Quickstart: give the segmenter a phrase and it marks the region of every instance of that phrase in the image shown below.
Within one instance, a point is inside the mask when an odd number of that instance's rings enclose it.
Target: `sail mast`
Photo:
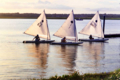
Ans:
[[[51,39],[50,35],[49,32],[50,34],[48,24],[48,22],[47,25],[47,40],[52,40]],[[47,22],[47,19],[45,14],[46,22]],[[45,13],[45,9],[44,12]],[[48,38],[49,36],[49,39]]]
[[[72,9],[73,14],[74,24],[75,32],[74,30],[75,37],[76,35],[75,42],[79,41],[78,40],[77,31],[75,22],[74,13]]]
[[[103,17],[103,33],[104,35],[105,25],[105,20],[106,12]]]

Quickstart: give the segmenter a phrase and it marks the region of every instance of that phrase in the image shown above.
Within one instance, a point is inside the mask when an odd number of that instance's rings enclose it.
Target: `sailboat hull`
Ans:
[[[50,44],[57,45],[78,45],[84,43],[82,42],[53,42]]]
[[[23,43],[50,43],[56,41],[54,40],[42,40],[37,42],[35,41],[23,41]]]
[[[110,39],[80,39],[80,41],[91,42],[104,42]]]

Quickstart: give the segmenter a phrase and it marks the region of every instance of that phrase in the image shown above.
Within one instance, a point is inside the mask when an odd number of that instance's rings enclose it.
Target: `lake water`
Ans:
[[[97,43],[93,42],[94,43],[85,42],[82,44],[78,46],[72,46],[68,45],[64,46],[58,45],[42,44],[38,45],[32,44],[23,44],[22,41],[25,40],[32,40],[34,36],[30,36],[22,33],[37,19],[0,19],[0,80],[18,79],[33,78],[48,78],[57,74],[57,75],[70,74],[75,71],[79,71],[81,73],[79,74],[89,73],[93,73],[108,72],[113,71],[119,68],[120,68],[120,38],[109,38],[109,41],[102,43],[101,42]],[[48,19],[48,23],[50,31],[51,39],[53,40],[60,41],[60,38],[53,36],[53,35],[61,26],[64,23],[65,19]],[[106,20],[105,34],[110,33],[120,33],[120,20]],[[77,31],[78,32],[90,21],[88,20],[85,20],[81,21],[76,21]],[[78,34],[79,39],[80,38],[88,38],[88,36]]]

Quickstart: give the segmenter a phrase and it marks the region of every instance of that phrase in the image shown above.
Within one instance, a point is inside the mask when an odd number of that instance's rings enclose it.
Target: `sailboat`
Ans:
[[[75,22],[73,10],[72,11],[65,22],[64,23],[58,30],[55,34],[52,35],[62,38],[66,37],[67,40],[71,40],[75,42],[52,42],[51,44],[65,45],[76,45],[84,43],[82,42],[78,42],[77,32]]]
[[[84,41],[93,42],[104,42],[110,39],[105,39],[104,36],[102,29],[101,22],[98,10],[97,12],[89,22],[83,29],[79,32],[80,34],[91,35],[95,37],[98,37],[98,39],[80,39],[80,41]]]
[[[39,35],[40,38],[46,39],[48,40],[41,40],[37,43],[50,43],[55,41],[50,39],[50,35],[48,26],[46,17],[45,13],[45,9],[43,12],[31,26],[23,33],[34,36]],[[23,43],[35,43],[35,41],[23,41]]]

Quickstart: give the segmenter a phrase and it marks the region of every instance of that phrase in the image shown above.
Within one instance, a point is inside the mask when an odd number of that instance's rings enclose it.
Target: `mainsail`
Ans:
[[[45,9],[43,12],[31,26],[23,33],[35,36],[36,36],[38,33],[39,37],[49,40],[50,40],[50,36],[48,26],[46,17],[45,13]]]
[[[78,41],[77,33],[76,28],[74,16],[73,9],[72,11],[65,22],[64,23],[54,35],[54,36],[61,37],[61,38],[66,37],[66,39],[76,41]]]
[[[99,12],[97,10],[97,12],[87,25],[78,33],[82,34],[91,35],[97,37],[104,38],[104,35],[102,30],[101,21],[99,16]]]

